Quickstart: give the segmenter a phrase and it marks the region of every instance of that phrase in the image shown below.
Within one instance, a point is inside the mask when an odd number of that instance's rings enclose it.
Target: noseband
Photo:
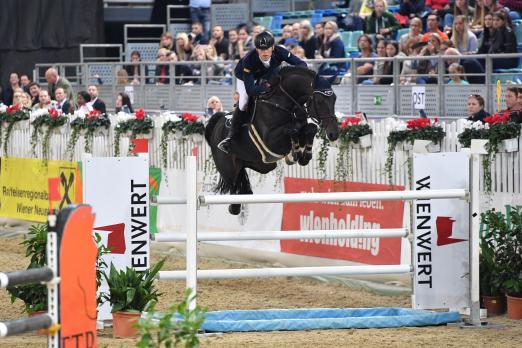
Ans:
[[[313,102],[313,95],[311,99],[312,105],[312,106],[311,110],[314,111],[310,113],[310,118],[317,123],[320,124],[325,120],[337,118],[335,115],[331,116],[327,116],[319,118],[319,112],[318,112],[316,103]],[[329,97],[333,96],[334,92],[331,88],[326,90],[314,90],[313,94],[320,94],[324,96]]]

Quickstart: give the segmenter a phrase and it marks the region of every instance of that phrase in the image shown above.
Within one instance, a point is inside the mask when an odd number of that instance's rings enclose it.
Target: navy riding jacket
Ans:
[[[245,55],[236,65],[234,73],[236,77],[244,82],[246,91],[249,96],[255,96],[265,91],[264,87],[255,84],[255,81],[261,78],[268,78],[276,71],[283,61],[285,61],[294,66],[307,66],[307,64],[299,58],[284,48],[279,46],[275,46],[273,53],[270,59],[270,63],[268,69],[264,66],[256,50],[254,49]]]

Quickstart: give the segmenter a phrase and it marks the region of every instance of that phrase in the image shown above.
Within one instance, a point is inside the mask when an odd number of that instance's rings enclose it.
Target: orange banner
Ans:
[[[378,201],[341,202],[337,203],[284,203],[283,208],[282,230],[306,230],[399,228],[403,227],[404,201]],[[399,264],[401,255],[401,238],[342,238],[338,239],[315,239],[281,240],[281,251],[296,254],[354,261],[367,264]],[[337,192],[386,191],[391,189],[389,185],[346,182],[340,183],[329,180],[303,179],[297,178],[285,178],[285,193],[320,192]],[[403,190],[405,187],[395,186],[393,190]]]

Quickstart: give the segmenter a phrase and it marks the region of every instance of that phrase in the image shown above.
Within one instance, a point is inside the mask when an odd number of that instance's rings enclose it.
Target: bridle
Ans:
[[[295,110],[296,107],[308,115],[308,112],[304,106],[302,105],[294,98],[283,88],[281,82],[280,84],[279,82],[278,87],[283,93],[283,94],[291,100]],[[289,114],[295,119],[297,118],[296,113],[290,110],[289,110],[280,104],[278,103],[272,102],[266,99],[258,99],[260,102],[271,105],[275,107],[284,111]],[[313,96],[309,96],[311,97],[308,97],[306,103],[310,102],[313,100]]]
[[[323,95],[327,97],[331,97],[334,93],[335,92],[331,89],[327,89],[323,90],[314,90],[314,91],[311,98],[311,106],[312,104],[311,110],[312,112],[309,113],[309,117],[315,122],[318,124],[322,124],[323,121],[330,119],[336,119],[335,115],[331,116],[327,116],[319,118],[319,113],[317,109],[317,105],[312,101],[314,100],[313,95],[317,93]]]

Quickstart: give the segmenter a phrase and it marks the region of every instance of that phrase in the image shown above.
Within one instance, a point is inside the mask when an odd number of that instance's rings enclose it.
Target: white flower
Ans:
[[[485,129],[485,125],[480,121],[476,121],[472,123],[471,128],[477,130],[481,129]]]
[[[116,119],[117,123],[119,123],[124,122],[133,118],[134,116],[130,114],[128,114],[124,112],[121,111],[117,113]]]
[[[168,121],[174,122],[178,122],[182,120],[179,116],[173,113],[170,113],[166,115],[165,120]]]
[[[35,118],[48,114],[48,110],[46,109],[38,109],[31,112],[31,118]]]
[[[6,112],[7,110],[7,106],[3,104],[0,103],[0,113]]]

